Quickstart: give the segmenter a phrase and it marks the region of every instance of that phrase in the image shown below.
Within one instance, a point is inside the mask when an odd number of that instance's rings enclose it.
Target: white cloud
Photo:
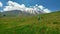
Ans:
[[[40,13],[38,11],[44,10],[41,12],[45,13],[43,12],[48,13],[51,11],[47,9],[44,9],[46,8],[41,5],[38,6],[37,3],[35,6],[27,7],[23,4],[19,4],[15,2],[11,1],[8,1],[7,4],[9,6],[4,6],[6,7],[2,10],[5,11],[16,10],[26,11],[27,12],[32,13],[36,14],[34,13]]]
[[[0,7],[4,6],[3,5],[1,1],[0,3]]]
[[[40,5],[38,6],[42,11],[44,8],[44,6]]]
[[[49,13],[52,12],[48,9],[47,9],[42,10],[46,13]]]
[[[21,5],[15,2],[9,1],[8,1],[7,5],[9,6],[5,6],[4,10],[3,8],[4,11],[15,10],[22,10],[22,12],[25,7],[25,5],[23,4]]]

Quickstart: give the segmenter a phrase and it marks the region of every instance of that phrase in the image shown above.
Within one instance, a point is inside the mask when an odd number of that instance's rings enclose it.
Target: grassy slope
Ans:
[[[0,18],[0,34],[60,34],[60,12],[54,12],[56,13],[44,14],[43,14],[35,16],[21,17],[23,16],[19,17],[6,17]],[[41,19],[38,21],[37,16],[40,16]]]

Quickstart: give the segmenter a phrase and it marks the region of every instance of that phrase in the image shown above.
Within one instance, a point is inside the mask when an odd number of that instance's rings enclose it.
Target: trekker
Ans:
[[[40,16],[38,16],[38,22],[40,20]]]

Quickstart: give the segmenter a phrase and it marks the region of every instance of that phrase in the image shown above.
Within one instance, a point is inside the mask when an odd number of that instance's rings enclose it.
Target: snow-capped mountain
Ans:
[[[3,10],[9,9],[6,11],[14,11],[12,10],[16,11],[14,10],[20,10],[20,11],[32,14],[37,14],[46,13],[50,13],[50,10],[42,8],[39,8],[42,6],[38,7],[40,6],[33,6],[35,7],[31,7],[27,8],[28,7],[22,8],[21,7],[19,8],[14,9],[16,8],[12,9],[11,7],[10,9],[6,8]]]
[[[19,4],[15,2],[11,1],[8,1],[7,3],[7,7],[6,5],[4,9],[2,10],[4,11],[10,11],[15,10],[19,10],[23,12],[26,12],[32,14],[38,14],[45,13],[49,13],[52,12],[48,9],[47,9],[41,5],[37,5],[37,4],[34,6],[27,7],[23,4]]]

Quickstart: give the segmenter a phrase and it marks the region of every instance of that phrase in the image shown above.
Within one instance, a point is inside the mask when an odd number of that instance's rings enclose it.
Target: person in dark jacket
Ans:
[[[38,16],[38,22],[40,20],[40,16]]]

